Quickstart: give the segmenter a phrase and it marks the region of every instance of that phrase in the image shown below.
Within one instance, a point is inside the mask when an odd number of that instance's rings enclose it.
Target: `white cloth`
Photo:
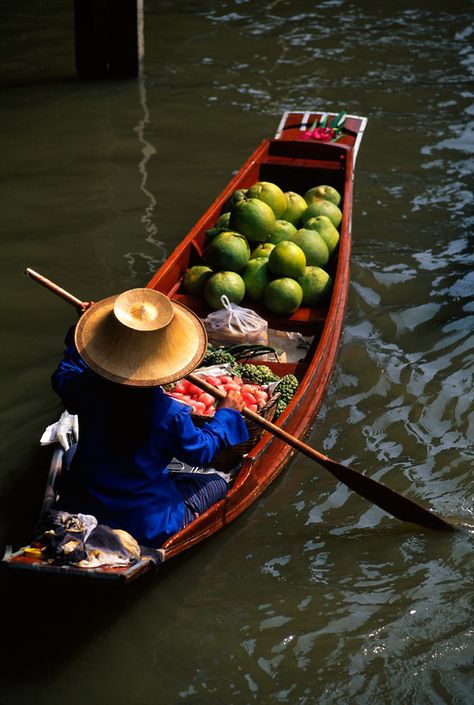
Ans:
[[[79,435],[78,419],[77,415],[72,415],[65,411],[57,422],[48,426],[43,433],[40,440],[40,444],[44,446],[54,443],[59,443],[65,451],[69,449],[70,446],[77,442]]]

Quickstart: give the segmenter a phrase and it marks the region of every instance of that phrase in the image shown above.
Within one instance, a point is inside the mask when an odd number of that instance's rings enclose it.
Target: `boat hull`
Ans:
[[[304,440],[313,429],[336,363],[347,304],[350,278],[352,206],[353,198],[353,169],[367,119],[356,116],[347,116],[344,130],[338,133],[336,141],[325,143],[311,138],[308,131],[316,120],[335,119],[335,114],[310,111],[285,112],[275,136],[262,142],[185,237],[147,285],[186,305],[203,318],[211,311],[203,300],[185,295],[180,291],[184,274],[189,267],[201,262],[206,242],[206,232],[226,209],[234,190],[249,187],[259,180],[277,183],[285,191],[294,191],[303,195],[311,187],[323,184],[335,187],[341,195],[342,220],[338,247],[329,270],[333,283],[330,301],[322,308],[301,308],[289,316],[277,316],[258,306],[251,306],[268,321],[269,328],[281,331],[302,333],[313,341],[301,362],[266,362],[278,375],[293,374],[298,378],[299,386],[292,400],[275,423],[297,439]],[[266,430],[244,458],[240,469],[226,496],[190,524],[167,540],[159,551],[143,557],[131,566],[110,567],[104,566],[90,569],[52,565],[40,557],[35,543],[14,553],[8,551],[2,561],[3,567],[69,577],[94,579],[106,582],[129,582],[156,568],[163,562],[208,538],[244,512],[286,468],[296,451]],[[61,468],[62,451],[58,449],[53,456],[42,510],[42,514],[54,507]]]
[[[291,138],[288,131],[283,139],[264,140],[191,230],[169,259],[147,285],[188,306],[204,318],[210,311],[203,301],[179,293],[182,279],[187,268],[201,261],[206,239],[206,230],[213,226],[236,189],[248,188],[257,181],[269,181],[278,184],[283,190],[301,193],[318,184],[327,184],[337,189],[342,196],[341,207],[343,214],[336,262],[332,268],[333,290],[329,305],[322,309],[301,308],[291,316],[273,316],[258,306],[251,305],[257,312],[268,320],[269,327],[285,331],[296,331],[308,336],[313,336],[316,342],[310,358],[298,366],[289,367],[287,372],[297,373],[300,383],[292,402],[277,422],[285,431],[303,440],[312,430],[323,401],[336,362],[347,302],[350,277],[351,231],[353,188],[353,144],[327,144]],[[171,537],[163,546],[166,560],[207,538],[234,519],[250,506],[287,466],[294,453],[293,449],[266,431],[257,444],[246,457],[235,481],[226,497],[177,534]]]

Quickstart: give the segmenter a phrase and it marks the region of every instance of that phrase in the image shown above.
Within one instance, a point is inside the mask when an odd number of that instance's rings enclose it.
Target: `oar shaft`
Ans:
[[[246,407],[242,411],[243,415],[287,443],[291,445],[299,451],[307,455],[314,460],[321,462],[329,459],[325,456],[290,434],[280,427],[269,421],[255,412]],[[207,383],[199,376],[195,374],[188,374],[187,377],[191,382],[216,398],[223,400],[226,396],[226,394]]]
[[[85,303],[47,278],[30,268],[26,268],[25,273],[28,277],[33,279],[40,284],[79,309],[82,310]]]
[[[394,517],[429,528],[446,531],[455,531],[457,527],[385,485],[361,473],[350,467],[334,461],[290,434],[280,427],[256,413],[245,407],[242,412],[243,415],[306,456],[323,466],[340,481],[363,497],[386,511]],[[221,399],[225,398],[225,394],[203,380],[196,374],[187,374],[188,379],[194,384],[215,397]]]

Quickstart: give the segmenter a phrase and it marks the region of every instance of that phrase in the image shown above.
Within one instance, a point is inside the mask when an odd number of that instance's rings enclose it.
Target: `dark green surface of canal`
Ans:
[[[323,409],[309,442],[333,458],[344,461],[445,516],[473,523],[474,216],[472,186],[474,151],[474,2],[466,1],[293,0],[146,1],[144,74],[137,80],[80,82],[75,74],[72,0],[2,0],[0,12],[1,236],[1,544],[20,545],[31,537],[41,500],[50,451],[38,446],[43,428],[57,419],[62,408],[50,389],[50,375],[62,352],[64,334],[75,315],[70,307],[22,276],[30,265],[81,298],[94,300],[136,286],[143,286],[262,139],[273,134],[285,109],[325,109],[367,116],[369,124],[356,162],[350,299],[338,362]],[[472,532],[443,535],[397,521],[348,490],[318,466],[299,456],[256,504],[220,534],[170,564],[162,572],[125,589],[109,591],[2,575],[2,630],[0,705],[252,705],[469,705],[474,701]]]

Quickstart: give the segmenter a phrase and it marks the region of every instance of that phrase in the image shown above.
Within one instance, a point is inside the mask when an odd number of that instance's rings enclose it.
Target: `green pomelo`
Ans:
[[[214,226],[213,227],[206,230],[206,242],[209,243],[223,230],[220,227]]]
[[[341,201],[341,196],[339,192],[333,187],[326,185],[321,185],[311,188],[305,193],[304,198],[308,205],[315,199],[322,198],[331,202],[338,206]]]
[[[226,211],[220,215],[215,224],[215,226],[220,227],[224,229],[229,229],[230,211]]]
[[[183,289],[186,294],[193,295],[201,295],[203,291],[205,283],[213,273],[213,271],[210,267],[203,265],[196,265],[186,270],[186,271],[183,277]]]
[[[223,231],[215,236],[206,249],[203,256],[205,263],[215,271],[219,271],[224,270],[238,272],[242,271],[245,267],[250,257],[250,251],[248,243],[245,238],[238,233],[230,231]]]
[[[276,218],[280,218],[287,207],[287,199],[280,187],[273,183],[264,181],[261,181],[256,183],[248,189],[246,196],[249,198],[256,198],[264,202],[272,208]]]
[[[328,248],[329,254],[330,256],[338,244],[340,236],[338,231],[328,217],[322,215],[308,219],[305,224],[305,228],[318,232],[325,242]]]
[[[231,210],[233,206],[242,201],[246,199],[246,197],[247,189],[243,188],[239,189],[237,189],[232,195],[229,200],[227,204],[227,207]]]
[[[287,240],[291,239],[291,236],[295,233],[297,229],[294,224],[286,220],[278,219],[276,222],[276,226],[274,231],[270,235],[268,242],[273,244],[277,244],[283,240]]]
[[[314,307],[322,303],[329,293],[332,285],[332,281],[328,273],[320,267],[314,266],[307,266],[302,276],[298,277],[297,280],[301,287],[303,292],[303,297],[302,302],[304,306]]]
[[[287,207],[281,217],[282,220],[286,220],[295,225],[300,223],[302,214],[308,205],[307,201],[299,194],[293,191],[289,191],[285,193],[287,200]]]
[[[291,238],[291,241],[300,247],[306,255],[306,264],[309,266],[315,266],[324,267],[327,263],[329,259],[329,250],[324,240],[318,232],[314,230],[304,228],[300,228]]]
[[[209,306],[216,310],[224,307],[220,297],[226,295],[231,303],[239,304],[242,300],[245,294],[245,285],[241,276],[235,272],[231,271],[223,271],[213,274],[206,282],[204,288],[204,297]]]
[[[276,219],[272,208],[260,199],[251,198],[239,202],[231,209],[230,223],[230,227],[238,232],[243,234],[248,240],[256,242],[265,242],[270,234],[275,228]]]
[[[272,273],[278,277],[291,277],[295,278],[303,274],[306,263],[306,257],[304,252],[298,245],[290,241],[286,240],[276,244],[269,256],[269,267]]]
[[[262,243],[256,246],[252,252],[251,251],[250,260],[257,258],[269,258],[270,254],[274,247],[274,245],[269,242],[265,242],[267,243]]]
[[[264,302],[266,307],[272,312],[279,315],[289,315],[293,313],[298,309],[302,302],[303,296],[303,292],[301,286],[294,278],[285,277],[272,280],[264,291]]]
[[[208,242],[212,241],[221,231],[229,230],[230,211],[221,214],[217,220],[214,226],[206,231],[206,238]]]
[[[268,258],[260,257],[254,259],[250,259],[245,269],[241,275],[245,285],[245,296],[254,301],[262,300],[265,289],[271,281],[271,276],[268,265]]]
[[[325,199],[319,198],[313,200],[306,210],[303,212],[302,218],[304,225],[311,218],[323,215],[328,217],[336,228],[340,225],[342,218],[342,211],[333,203]]]

